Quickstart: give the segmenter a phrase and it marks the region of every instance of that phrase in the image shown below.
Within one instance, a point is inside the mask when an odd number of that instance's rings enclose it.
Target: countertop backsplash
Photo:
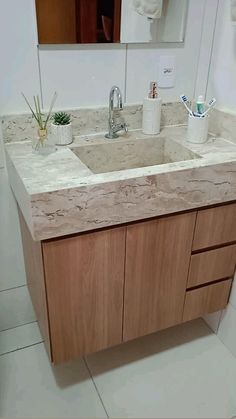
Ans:
[[[236,143],[236,114],[234,114],[216,109],[214,109],[211,114],[210,120],[210,124],[209,129],[212,134],[218,137],[220,137],[230,141]]]
[[[102,133],[107,130],[108,120],[108,108],[102,107],[100,108],[83,108],[75,110],[68,110],[66,111],[72,115],[73,135],[84,135]],[[6,115],[1,118],[4,142],[8,143],[11,142],[30,140],[34,137],[37,129],[36,123],[30,114],[19,114],[17,115]],[[183,125],[187,123],[187,114],[182,104],[178,102],[171,103],[166,103],[162,105],[161,126],[179,125]],[[120,113],[122,119],[123,117],[130,129],[141,129],[142,123],[142,105],[137,104],[135,105],[129,105],[125,106],[124,111]]]

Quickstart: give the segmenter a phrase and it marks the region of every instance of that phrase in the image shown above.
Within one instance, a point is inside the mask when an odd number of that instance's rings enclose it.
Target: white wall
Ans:
[[[208,89],[208,97],[216,96],[217,100],[217,105],[218,109],[236,113],[236,26],[232,24],[230,10],[230,0],[219,0],[219,5],[215,36],[211,67]]]
[[[18,112],[24,110],[24,105],[23,100],[20,94],[22,90],[29,96],[40,90],[38,65],[37,50],[37,42],[35,18],[34,7],[34,0],[1,0],[0,19],[0,103],[0,114],[8,114]]]
[[[146,44],[133,46],[117,45],[50,47],[40,48],[38,57],[34,0],[1,0],[0,27],[0,38],[5,40],[1,43],[0,52],[1,62],[0,83],[2,90],[0,101],[0,114],[11,114],[23,112],[27,110],[19,92],[24,91],[29,97],[40,91],[40,75],[43,101],[46,107],[54,90],[58,91],[59,95],[57,108],[66,108],[100,105],[107,105],[108,92],[113,83],[118,83],[124,93],[127,103],[141,102],[147,91],[150,79],[157,79],[158,69],[158,61],[161,54],[176,54],[177,72],[176,88],[166,90],[161,93],[165,101],[178,100],[179,94],[184,92],[191,97],[194,95],[201,41],[202,26],[205,9],[211,4],[216,5],[217,0],[189,0],[189,9],[187,31],[184,44],[178,44],[167,47]],[[212,24],[210,20],[203,23],[207,26],[211,35]]]
[[[184,44],[177,44],[166,47],[149,44],[127,45],[83,46],[59,47],[40,47],[39,54],[44,105],[48,106],[51,97],[54,90],[58,91],[59,95],[57,106],[63,108],[78,107],[98,105],[107,105],[110,87],[115,83],[119,85],[123,92],[127,103],[133,103],[142,102],[143,98],[147,93],[150,81],[158,77],[158,62],[161,54],[172,54],[176,55],[177,78],[175,87],[161,92],[164,101],[174,101],[179,99],[179,95],[184,92],[191,97],[194,95],[195,83],[197,75],[199,54],[201,41],[201,32],[206,0],[190,0],[186,38]]]
[[[210,70],[208,89],[207,94],[209,98],[213,96],[217,97],[217,105],[218,109],[236,114],[236,26],[232,24],[231,19],[230,4],[230,0],[219,0],[219,4],[214,41],[212,59]],[[233,290],[232,291],[229,304],[220,318],[220,322],[218,332],[219,337],[232,353],[236,356],[236,277],[235,277]],[[216,325],[219,314],[215,314],[212,318]]]
[[[0,43],[0,115],[29,112],[20,94],[22,90],[29,97],[41,92],[43,103],[47,108],[55,90],[60,94],[56,105],[57,109],[75,108],[88,106],[107,105],[109,88],[114,84],[118,84],[123,92],[126,103],[141,103],[148,90],[149,82],[158,78],[158,67],[159,57],[163,54],[172,54],[176,56],[177,77],[175,88],[162,90],[161,95],[164,101],[177,101],[183,92],[191,98],[197,94],[203,93],[206,85],[214,22],[218,0],[189,0],[188,21],[184,44],[171,44],[166,46],[154,44],[114,45],[59,46],[37,47],[37,32],[34,0],[1,0],[0,25],[0,39],[5,41]],[[0,167],[3,163],[3,156],[0,137]]]
[[[5,162],[4,150],[3,147],[3,143],[2,130],[0,125],[0,168],[1,170],[4,166]]]

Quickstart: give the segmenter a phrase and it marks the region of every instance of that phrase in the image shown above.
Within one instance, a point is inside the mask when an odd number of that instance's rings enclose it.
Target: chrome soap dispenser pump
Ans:
[[[145,98],[143,102],[143,123],[142,125],[144,134],[151,135],[159,134],[160,133],[161,111],[162,99],[159,97],[157,89],[157,81],[156,83],[155,81],[150,83],[150,88],[148,96],[148,98]]]

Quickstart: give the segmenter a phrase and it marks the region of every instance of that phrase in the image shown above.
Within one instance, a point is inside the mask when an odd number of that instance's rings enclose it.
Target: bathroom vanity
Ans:
[[[7,160],[9,179],[18,204],[28,284],[41,330],[51,361],[57,364],[137,338],[225,308],[229,298],[236,261],[236,145],[228,141],[212,138],[205,144],[191,145],[185,142],[186,127],[170,127],[163,130],[160,136],[146,138],[138,130],[116,140],[107,140],[100,136],[76,138],[74,144],[46,157],[32,155],[30,142],[7,144]]]

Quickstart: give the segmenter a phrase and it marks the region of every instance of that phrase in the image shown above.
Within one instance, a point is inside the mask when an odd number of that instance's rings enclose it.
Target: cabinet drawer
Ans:
[[[232,277],[234,273],[236,261],[236,245],[232,245],[198,254],[192,255],[191,260],[187,286],[189,288],[204,284],[218,280]]]
[[[201,249],[220,245],[236,241],[236,204],[232,204],[199,211],[197,215],[196,225],[193,244],[193,251]]]
[[[214,312],[225,308],[228,302],[232,282],[232,278],[218,283],[206,286],[193,290],[187,291],[186,294],[183,317],[183,321],[188,321],[200,317],[205,314]]]

